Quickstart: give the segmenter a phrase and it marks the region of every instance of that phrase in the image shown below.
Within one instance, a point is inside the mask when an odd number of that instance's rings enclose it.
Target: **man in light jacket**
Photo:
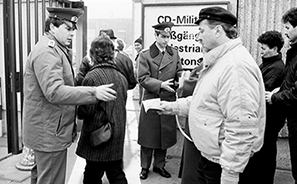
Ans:
[[[199,27],[200,34],[199,35],[202,45],[208,52],[204,55],[203,64],[203,68],[201,72],[192,96],[179,99],[175,102],[160,102],[163,109],[163,114],[176,114],[189,117],[189,127],[191,136],[198,151],[198,169],[195,171],[198,177],[196,183],[203,184],[236,184],[241,180],[241,175],[245,179],[244,172],[245,168],[253,154],[259,150],[263,143],[263,139],[265,124],[265,91],[261,71],[252,57],[237,36],[237,32],[234,26],[237,24],[237,18],[228,11],[220,7],[211,7],[200,10],[199,19],[195,22]],[[239,182],[248,183],[248,181],[241,181]]]

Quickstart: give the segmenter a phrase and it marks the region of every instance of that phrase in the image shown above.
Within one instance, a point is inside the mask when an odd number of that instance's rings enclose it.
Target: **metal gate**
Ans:
[[[65,0],[3,0],[2,8],[3,12],[3,41],[4,55],[5,77],[5,84],[1,87],[5,87],[6,101],[6,112],[7,134],[7,139],[8,153],[18,154],[22,149],[22,123],[21,123],[23,100],[23,70],[25,61],[27,56],[44,32],[44,21],[47,14],[46,7],[68,7],[86,9],[83,1],[76,1],[76,2]],[[83,45],[82,48],[86,48],[86,41],[80,41],[82,40],[86,40],[86,35],[82,36],[83,30],[87,28],[81,24],[86,24],[86,20],[82,22],[78,22],[80,29],[77,34],[79,38],[76,41]],[[82,49],[82,51],[76,51],[77,55],[81,56],[86,49]]]

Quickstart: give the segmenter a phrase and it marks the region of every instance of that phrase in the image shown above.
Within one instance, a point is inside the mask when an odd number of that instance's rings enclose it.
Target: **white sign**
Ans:
[[[174,47],[178,49],[181,60],[181,63],[184,69],[192,69],[201,64],[202,60],[202,49],[201,45],[198,41],[198,26],[193,23],[198,19],[198,15],[201,9],[211,6],[219,6],[227,9],[228,3],[217,3],[215,4],[156,4],[144,5],[143,35],[144,41],[144,48],[148,48],[155,40],[154,34],[154,30],[152,26],[162,22],[170,22],[170,21],[174,23],[171,34],[171,39],[169,45]]]

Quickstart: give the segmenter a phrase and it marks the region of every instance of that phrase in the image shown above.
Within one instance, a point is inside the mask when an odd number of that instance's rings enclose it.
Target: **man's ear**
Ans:
[[[217,25],[214,29],[215,29],[216,35],[218,37],[223,33],[223,29],[221,25]]]
[[[50,30],[53,34],[54,33],[56,28],[51,22],[50,24]]]
[[[272,48],[274,53],[278,53],[278,49],[277,46],[275,46]]]

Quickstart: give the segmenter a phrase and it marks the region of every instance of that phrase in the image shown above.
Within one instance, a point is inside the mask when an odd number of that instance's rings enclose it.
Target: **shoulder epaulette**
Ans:
[[[149,51],[149,48],[145,48],[147,49],[144,49],[140,52],[144,52],[142,53]]]
[[[53,48],[55,45],[55,41],[53,40],[49,40],[48,45],[48,46]]]

